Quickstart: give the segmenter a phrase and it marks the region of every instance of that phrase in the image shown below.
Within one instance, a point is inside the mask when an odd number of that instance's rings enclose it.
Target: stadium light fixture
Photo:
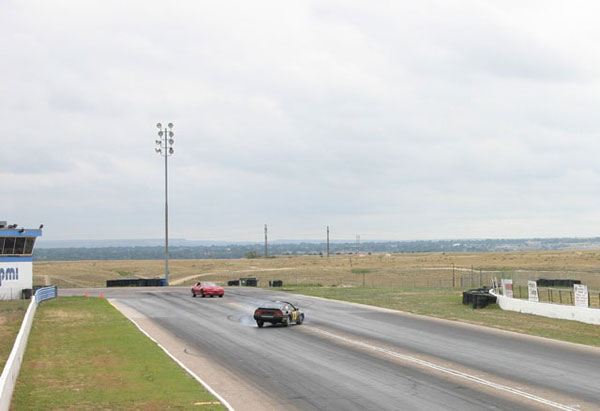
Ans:
[[[155,140],[155,142],[158,147],[154,148],[157,153],[164,157],[165,161],[165,282],[168,287],[169,281],[169,261],[168,238],[168,157],[174,154],[174,150],[172,146],[174,143],[174,134],[171,130],[173,127],[173,123],[168,123],[169,131],[167,128],[163,128],[161,123],[157,123],[156,125],[159,130],[158,135],[160,138]]]

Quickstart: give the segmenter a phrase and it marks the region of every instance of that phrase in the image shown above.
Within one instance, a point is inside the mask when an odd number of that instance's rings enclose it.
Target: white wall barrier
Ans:
[[[0,411],[8,411],[10,407],[12,396],[20,370],[28,339],[35,313],[40,302],[49,299],[57,297],[57,286],[39,288],[31,299],[29,306],[25,315],[11,352],[0,377]]]
[[[540,302],[535,302],[519,299],[507,297],[499,294],[497,290],[491,289],[490,293],[496,296],[501,309],[543,316],[551,318],[572,320],[590,324],[600,325],[600,309]]]
[[[8,411],[10,407],[13,391],[20,371],[21,365],[27,344],[29,334],[37,307],[34,295],[30,303],[24,318],[19,332],[16,338],[15,343],[0,377],[0,411]]]

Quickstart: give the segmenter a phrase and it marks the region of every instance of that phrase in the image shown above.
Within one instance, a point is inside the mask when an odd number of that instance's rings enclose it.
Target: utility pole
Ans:
[[[455,265],[452,261],[452,268],[453,272],[452,270],[453,280],[453,289],[455,286]]]
[[[265,223],[264,228],[264,237],[265,241],[264,248],[264,257],[266,258],[268,256],[267,241],[267,226]]]
[[[360,235],[356,235],[356,254],[358,255],[360,252]]]
[[[327,226],[327,256],[329,259],[330,253],[329,236],[329,226]]]

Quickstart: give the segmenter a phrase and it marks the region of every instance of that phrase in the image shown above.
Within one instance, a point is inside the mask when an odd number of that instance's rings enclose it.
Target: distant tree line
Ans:
[[[359,243],[330,243],[330,254],[381,253],[436,252],[480,252],[503,251],[543,250],[600,248],[600,238],[583,239],[569,238],[559,238],[555,239],[498,239],[464,240],[410,241],[369,242]],[[136,246],[134,247],[101,247],[39,248],[34,251],[34,261],[104,260],[152,260],[164,258],[164,246]],[[199,246],[173,246],[169,248],[171,259],[222,259],[255,258],[263,257],[263,244],[242,244]],[[326,243],[288,243],[282,244],[274,243],[269,245],[269,256],[304,255],[326,255]]]

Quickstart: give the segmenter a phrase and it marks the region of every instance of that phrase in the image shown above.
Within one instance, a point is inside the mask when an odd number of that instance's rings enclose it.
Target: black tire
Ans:
[[[257,322],[257,326],[260,328],[262,328],[264,324],[264,322],[259,320],[255,321]]]
[[[214,296],[214,294],[212,294],[211,293],[210,298],[213,298]]]
[[[201,290],[201,297],[204,298],[205,296],[204,292],[205,291]]]
[[[194,291],[193,290],[192,293],[192,297],[194,297],[195,299],[196,295]]]
[[[299,316],[298,317],[296,321],[296,325],[301,325],[303,323],[304,319],[304,315],[302,314]]]
[[[218,296],[220,297],[218,298],[221,298],[225,295],[222,294]]]
[[[289,317],[285,317],[282,321],[282,326],[285,327],[289,326],[290,322],[290,317],[288,316]]]

